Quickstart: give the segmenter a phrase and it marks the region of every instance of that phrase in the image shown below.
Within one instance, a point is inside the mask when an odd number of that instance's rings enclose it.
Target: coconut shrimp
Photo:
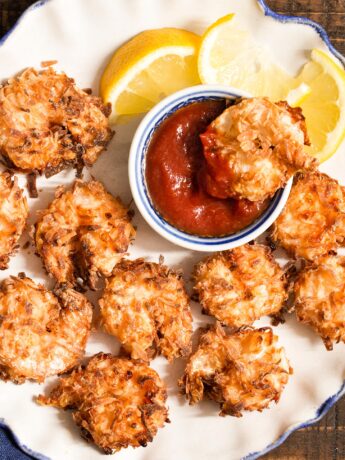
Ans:
[[[284,186],[296,171],[303,170],[314,170],[317,165],[317,160],[305,152],[304,146],[309,144],[305,121],[300,108],[292,108],[285,102],[272,103],[266,98],[251,98],[242,100],[238,103],[229,107],[211,123],[205,133],[201,135],[207,167],[206,186],[209,194],[219,198],[226,198],[247,199],[254,202],[263,201],[273,196],[277,190]]]
[[[300,272],[294,285],[295,301],[295,309],[297,317],[300,321],[312,327],[321,337],[324,342],[327,349],[332,350],[334,341],[336,343],[340,341],[345,342],[345,257],[332,255],[319,258],[316,262],[310,263]]]
[[[197,264],[194,270],[194,292],[202,306],[204,313],[214,316],[223,324],[233,327],[240,327],[244,325],[250,325],[262,316],[269,315],[278,315],[287,299],[287,284],[285,274],[273,257],[272,251],[266,246],[258,244],[247,244],[234,249],[218,253],[208,257]]]
[[[34,229],[34,239],[37,251],[41,257],[47,272],[53,276],[60,285],[76,286],[79,281],[94,289],[99,276],[110,276],[114,267],[127,250],[130,243],[136,233],[130,222],[131,218],[127,208],[119,200],[108,193],[100,182],[93,180],[87,183],[77,179],[71,189],[57,188],[55,199],[46,210],[40,212],[39,217]]]
[[[25,172],[43,172],[48,176],[56,173],[70,165],[80,167],[84,165],[91,166],[95,162],[110,140],[113,134],[109,126],[108,119],[111,110],[110,106],[103,104],[101,98],[93,96],[77,87],[73,79],[50,68],[39,71],[32,68],[28,68],[18,76],[10,79],[0,89],[0,153],[9,166]]]
[[[170,361],[177,357],[189,355],[191,349],[192,319],[188,297],[186,293],[181,275],[170,269],[162,263],[153,263],[145,262],[142,258],[133,261],[123,260],[116,266],[110,278],[106,280],[106,286],[100,304],[102,323],[107,332],[117,337],[127,352],[134,358],[149,361],[157,352],[163,355]]]
[[[84,352],[91,326],[92,316],[92,306],[83,295],[71,289],[61,289],[51,292],[27,277],[11,277],[0,283],[0,377],[5,380],[11,380],[16,383],[22,383],[27,379],[43,382],[46,377],[59,374],[66,371],[76,365]]]
[[[19,187],[17,178],[12,176],[9,172],[5,171],[5,172],[0,173],[0,269],[5,270],[8,266],[10,256],[15,252],[18,241],[24,230],[28,215],[29,212],[26,198],[23,194],[23,190]]]
[[[274,224],[271,239],[284,248],[293,256],[312,260],[333,251],[344,244],[345,238],[345,198],[344,187],[340,186],[338,182],[325,174],[316,172],[308,174],[301,174],[296,177],[285,208]]]
[[[198,348],[188,361],[184,375],[179,384],[191,405],[199,403],[205,396],[219,403],[221,410],[220,415],[229,415],[241,417],[243,411],[261,411],[269,406],[272,401],[278,402],[292,370],[286,357],[284,348],[277,346],[277,338],[270,328],[253,329],[249,327],[241,329],[229,335],[218,323],[210,329],[203,332]]]
[[[112,454],[129,446],[134,447],[145,446],[152,441],[159,428],[163,427],[165,422],[169,422],[167,409],[165,404],[167,396],[165,384],[155,371],[142,362],[116,357],[109,354],[100,353],[91,358],[87,366],[74,369],[70,374],[61,378],[48,397],[40,396],[36,399],[39,404],[52,406],[63,409],[72,409],[74,422],[80,427],[82,436],[89,441],[93,442],[107,454]]]

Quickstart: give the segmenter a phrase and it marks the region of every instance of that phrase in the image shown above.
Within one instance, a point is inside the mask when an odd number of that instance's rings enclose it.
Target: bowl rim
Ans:
[[[132,140],[129,153],[128,170],[130,187],[134,201],[141,215],[150,226],[154,230],[165,239],[183,248],[204,252],[217,251],[235,248],[251,241],[259,236],[269,228],[280,214],[287,201],[291,189],[293,178],[289,180],[284,188],[277,191],[268,207],[253,223],[239,231],[232,234],[219,237],[203,237],[182,231],[170,224],[158,213],[150,199],[145,182],[145,158],[147,146],[154,132],[162,122],[178,109],[194,101],[206,98],[227,98],[252,97],[249,93],[229,86],[219,85],[204,85],[200,84],[180,90],[168,96],[156,104],[144,117],[137,128]]]

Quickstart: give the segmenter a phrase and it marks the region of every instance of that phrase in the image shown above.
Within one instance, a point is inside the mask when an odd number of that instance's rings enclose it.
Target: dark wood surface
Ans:
[[[345,398],[342,398],[320,422],[312,426],[298,431],[291,435],[284,444],[263,458],[267,460],[279,459],[290,460],[345,460]],[[281,13],[308,17],[321,24],[327,30],[333,44],[345,56],[345,0],[267,0],[267,4],[274,10]],[[26,0],[0,0],[0,37],[11,27],[18,17],[34,1]]]

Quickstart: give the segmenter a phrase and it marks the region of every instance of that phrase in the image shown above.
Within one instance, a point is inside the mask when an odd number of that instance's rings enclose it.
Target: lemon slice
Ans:
[[[200,37],[194,33],[180,29],[168,28],[148,30],[138,34],[119,48],[112,57],[101,78],[100,91],[103,100],[112,104],[112,112],[111,121],[115,120],[119,115],[131,115],[146,112],[164,97],[180,89],[200,83],[197,68],[197,55],[200,42]]]
[[[257,43],[249,32],[236,18],[233,13],[221,18],[209,27],[202,37],[199,53],[198,64],[199,73],[202,83],[227,85],[247,91],[256,96],[269,96],[273,101],[284,99],[290,89],[295,86],[294,79],[281,68],[273,63],[269,50]]]
[[[305,100],[300,105],[306,120],[308,132],[312,145],[308,149],[312,155],[316,156],[321,163],[334,154],[345,136],[345,70],[333,58],[323,51],[318,49],[314,49],[311,54],[311,61],[306,64],[298,77],[299,82],[304,82],[311,88],[311,92]]]
[[[290,90],[286,98],[286,100],[291,107],[299,107],[307,98],[311,93],[312,91],[309,85],[303,82],[296,88]]]

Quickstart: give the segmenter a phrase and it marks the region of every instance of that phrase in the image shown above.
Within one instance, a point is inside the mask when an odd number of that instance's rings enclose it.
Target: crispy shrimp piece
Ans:
[[[345,188],[340,186],[338,182],[325,174],[316,172],[308,174],[301,174],[296,177],[285,208],[274,224],[271,237],[273,241],[279,244],[295,257],[300,257],[311,260],[335,250],[345,242]]]
[[[101,183],[94,180],[87,182],[76,180],[71,189],[57,188],[55,199],[46,210],[40,212],[34,231],[34,238],[38,254],[42,257],[46,269],[59,283],[74,287],[81,278],[93,290],[99,275],[110,276],[113,268],[127,250],[130,243],[136,233],[130,222],[131,218],[127,209],[119,199],[115,198],[107,192]]]
[[[158,352],[165,356],[169,361],[181,356],[187,356],[191,350],[192,320],[188,297],[186,293],[181,275],[162,264],[145,262],[142,258],[133,261],[123,260],[116,266],[111,277],[106,280],[106,287],[100,303],[102,323],[107,332],[117,337],[127,352],[135,359],[150,360]]]
[[[109,354],[100,353],[91,358],[87,366],[74,369],[71,374],[60,378],[58,385],[52,390],[49,397],[40,396],[36,399],[39,404],[52,406],[63,409],[72,409],[74,422],[80,427],[82,436],[89,441],[93,442],[107,454],[112,454],[129,446],[136,447],[145,446],[152,441],[159,428],[163,427],[165,422],[169,423],[168,412],[165,404],[167,397],[166,388],[164,383],[155,371],[142,362],[116,357]]]
[[[110,140],[113,134],[109,126],[108,119],[111,110],[109,106],[103,104],[101,98],[90,95],[76,86],[74,80],[63,73],[58,73],[51,68],[39,71],[32,68],[28,68],[18,76],[10,79],[0,89],[0,153],[10,166],[26,172],[38,171],[43,172],[48,176],[56,173],[70,165],[79,166],[85,165],[90,166],[95,162]]]
[[[62,373],[76,365],[79,359],[83,355],[91,326],[92,316],[92,307],[85,296],[71,289],[59,289],[52,292],[37,284],[29,278],[23,277],[11,277],[0,283],[0,378],[18,383],[22,383],[27,379],[43,382],[46,377]]]
[[[247,244],[237,248],[212,255],[203,260],[196,265],[193,276],[195,282],[194,289],[196,296],[201,304],[205,313],[215,316],[220,322],[232,327],[239,327],[251,324],[262,316],[269,315],[278,315],[287,299],[286,280],[285,274],[273,257],[271,250],[267,246],[256,244]]]
[[[254,329],[250,327],[243,328],[229,336],[218,323],[209,330],[203,331],[197,351],[189,358],[184,375],[179,384],[191,405],[199,403],[205,396],[219,403],[221,409],[220,416],[229,415],[241,417],[243,411],[261,411],[269,406],[272,401],[278,402],[292,370],[286,357],[284,348],[279,348],[276,343],[278,339],[269,328]]]
[[[316,169],[317,160],[309,155],[304,150],[304,145],[309,145],[305,121],[300,108],[291,108],[286,102],[272,103],[266,98],[253,98],[242,100],[238,103],[229,107],[217,118],[211,123],[205,133],[200,136],[204,147],[204,154],[207,164],[206,185],[208,193],[219,198],[226,198],[247,199],[254,202],[265,200],[273,196],[278,189],[284,186],[294,173],[300,170]]]
[[[18,241],[24,230],[29,211],[26,198],[23,194],[23,190],[18,185],[18,181],[16,177],[13,178],[9,172],[5,171],[5,172],[0,173],[0,269],[3,270],[8,267],[9,260],[16,248]]]
[[[309,325],[320,335],[327,349],[332,350],[334,342],[338,343],[340,341],[345,342],[345,257],[333,255],[320,257],[316,263],[310,263],[300,272],[294,285],[295,301],[295,309],[297,317],[300,321]]]

